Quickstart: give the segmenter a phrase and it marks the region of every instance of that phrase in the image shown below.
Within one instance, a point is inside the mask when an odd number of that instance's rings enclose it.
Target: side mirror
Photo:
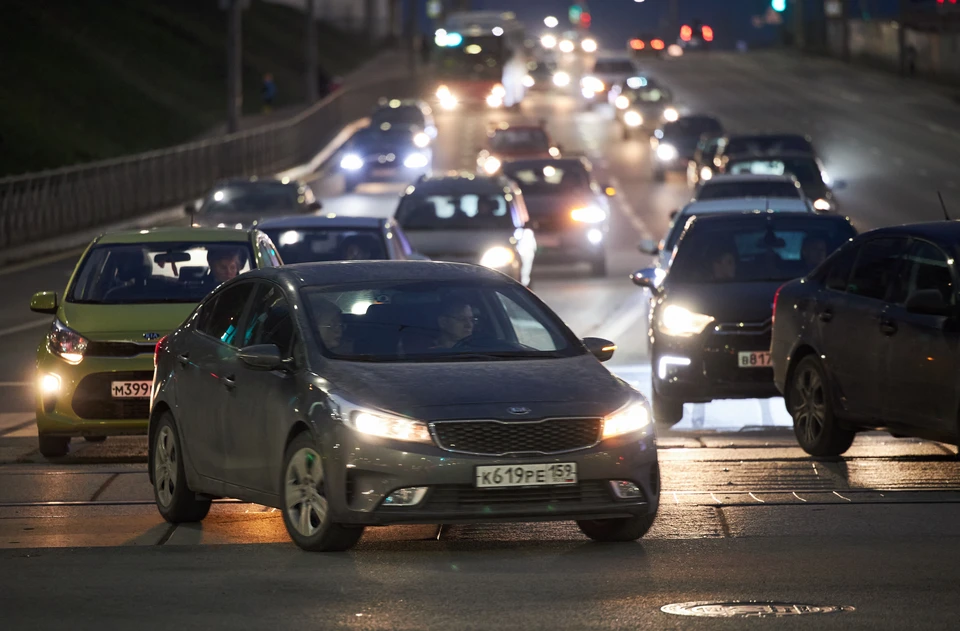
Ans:
[[[285,366],[279,347],[273,344],[262,344],[249,346],[241,349],[238,356],[241,362],[242,362],[252,369],[266,371],[282,369]]]
[[[198,208],[198,204],[195,202],[188,202],[184,207],[184,213],[189,216],[191,216],[197,212]]]
[[[655,293],[659,291],[657,280],[658,273],[656,268],[645,268],[630,275],[631,281],[637,286],[649,289]]]
[[[659,242],[653,239],[642,239],[638,247],[639,251],[642,253],[656,256],[660,254],[660,247]]]
[[[57,293],[52,291],[43,291],[33,295],[30,304],[30,310],[37,313],[52,314],[56,314],[59,307]]]
[[[315,200],[307,205],[307,209],[310,211],[320,211],[323,207],[322,203],[318,200]]]
[[[594,355],[600,362],[605,362],[612,358],[617,347],[613,342],[600,338],[588,337],[581,340],[590,353]]]
[[[918,314],[940,316],[947,316],[951,315],[951,309],[944,299],[940,291],[933,289],[917,290],[911,294],[906,302],[905,307],[908,312]]]

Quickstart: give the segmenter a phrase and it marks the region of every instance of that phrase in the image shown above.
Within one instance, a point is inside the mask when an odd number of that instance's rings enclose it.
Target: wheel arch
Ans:
[[[796,368],[803,359],[811,355],[817,355],[816,350],[808,344],[804,343],[797,347],[791,355],[784,382],[784,390],[783,394],[786,407],[789,413],[791,409],[790,395],[791,391],[790,385],[792,381]]]
[[[154,483],[153,465],[154,453],[153,446],[159,420],[162,415],[167,412],[172,412],[171,408],[164,400],[157,400],[151,411],[148,423],[148,477],[151,484]]]

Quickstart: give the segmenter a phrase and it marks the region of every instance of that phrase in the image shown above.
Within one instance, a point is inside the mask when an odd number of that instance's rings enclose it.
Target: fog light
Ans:
[[[680,368],[690,366],[691,362],[690,358],[674,356],[664,356],[660,358],[658,365],[658,376],[661,380],[665,380],[676,375]]]
[[[625,480],[611,480],[610,484],[617,497],[621,499],[632,499],[634,498],[643,497],[643,492],[635,483]]]
[[[59,393],[61,385],[61,380],[59,376],[53,373],[49,373],[42,376],[40,380],[40,390],[43,395],[55,395]]]
[[[388,496],[383,502],[385,506],[413,506],[419,504],[423,499],[429,487],[406,487],[395,491]]]
[[[603,239],[603,233],[598,229],[592,229],[587,232],[587,238],[590,243],[595,245],[600,243]]]

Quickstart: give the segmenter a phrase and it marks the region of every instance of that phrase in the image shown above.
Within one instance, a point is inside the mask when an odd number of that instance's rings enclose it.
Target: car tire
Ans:
[[[84,441],[94,443],[99,443],[104,442],[107,438],[107,436],[101,435],[95,436],[84,436]]]
[[[70,437],[51,436],[47,436],[40,434],[38,438],[38,445],[40,453],[46,458],[56,458],[65,456],[69,453],[70,441]]]
[[[309,432],[303,432],[292,441],[286,450],[283,463],[281,484],[283,521],[289,536],[297,546],[306,551],[319,552],[345,551],[357,544],[365,529],[361,526],[348,526],[330,522],[330,507],[325,495],[322,459],[314,439]]]
[[[628,542],[640,539],[647,533],[657,517],[655,513],[625,518],[594,520],[578,520],[577,524],[583,534],[595,541],[602,542]]]
[[[834,412],[831,386],[821,363],[815,355],[808,355],[802,359],[792,372],[787,388],[788,409],[794,423],[794,433],[802,449],[811,456],[820,457],[838,457],[849,449],[854,440],[856,432],[841,427]]]
[[[591,268],[591,277],[607,277],[607,263],[605,254],[604,254],[590,262]]]
[[[153,435],[150,450],[149,465],[152,469],[155,502],[162,517],[168,522],[177,524],[202,521],[210,511],[211,499],[199,497],[187,485],[180,438],[172,413],[168,411],[161,414],[156,431]]]
[[[683,408],[684,402],[673,398],[665,397],[657,393],[655,387],[652,391],[652,402],[651,400],[652,411],[655,423],[661,427],[668,428],[674,426],[682,420],[683,416]]]

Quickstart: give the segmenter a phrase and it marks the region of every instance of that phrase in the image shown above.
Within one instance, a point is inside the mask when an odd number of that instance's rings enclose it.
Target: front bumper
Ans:
[[[472,522],[561,520],[618,518],[657,513],[660,483],[655,436],[652,429],[604,441],[595,447],[553,456],[482,457],[452,453],[431,445],[411,444],[366,438],[343,426],[335,429],[338,448],[329,454],[332,509],[335,522],[360,525],[384,525],[408,523],[438,524]],[[475,468],[479,466],[570,462],[577,463],[578,481],[577,485],[484,489],[475,487]],[[397,489],[424,486],[430,488],[418,505],[410,507],[383,505],[384,499]],[[642,497],[620,500],[613,492],[609,480],[630,480],[642,490]]]
[[[36,409],[38,431],[41,435],[70,437],[89,436],[146,435],[149,413],[149,395],[138,398],[113,398],[110,385],[114,381],[153,381],[154,368],[152,354],[143,354],[131,357],[85,357],[81,363],[74,366],[53,355],[42,345],[38,353],[37,380],[48,374],[59,376],[60,386],[56,393],[37,392]]]
[[[593,261],[605,256],[606,250],[607,230],[601,225],[582,228],[577,227],[559,231],[537,232],[537,248],[536,261],[540,263]]]

